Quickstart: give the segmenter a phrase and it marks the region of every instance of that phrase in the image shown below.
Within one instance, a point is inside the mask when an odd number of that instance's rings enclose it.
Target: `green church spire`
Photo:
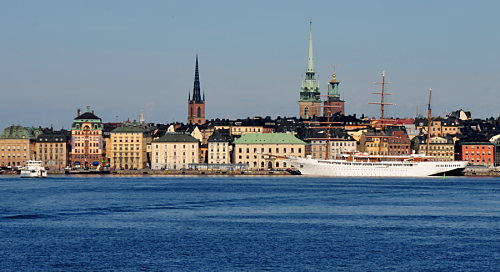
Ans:
[[[317,81],[316,82],[315,74],[313,56],[312,28],[312,22],[310,21],[309,37],[308,50],[308,58],[307,63],[306,76],[302,84],[300,94],[300,102],[321,102],[320,95],[319,85]]]
[[[308,54],[307,70],[305,71],[308,73],[315,73],[314,69],[313,50],[312,31],[312,21],[310,21],[309,34]]]

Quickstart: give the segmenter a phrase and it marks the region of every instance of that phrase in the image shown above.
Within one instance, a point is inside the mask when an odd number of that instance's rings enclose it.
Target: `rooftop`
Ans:
[[[154,141],[155,142],[194,142],[198,143],[199,141],[195,138],[192,136],[188,134],[178,133],[166,133],[165,135]]]
[[[250,134],[245,134],[240,137],[233,142],[236,144],[306,144],[303,141],[288,133],[254,133]]]

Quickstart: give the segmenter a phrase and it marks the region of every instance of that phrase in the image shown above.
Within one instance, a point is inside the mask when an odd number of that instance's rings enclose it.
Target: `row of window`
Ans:
[[[58,153],[58,149],[56,148],[49,148],[51,149],[43,148],[45,149],[39,148],[38,151],[40,153]],[[61,147],[59,153],[64,153],[64,149],[62,148]]]
[[[211,152],[215,152],[219,153],[220,151],[220,150],[218,147],[216,150],[212,147],[210,151]],[[226,152],[226,148],[224,147],[222,150],[222,152]]]
[[[21,158],[21,156],[25,158],[27,157],[27,154],[17,154],[17,157],[16,154],[7,154],[6,156],[3,154],[1,154],[2,159],[3,158],[5,157],[9,158],[13,158],[18,157],[16,158]]]
[[[53,142],[62,142],[66,141],[62,138],[54,138],[49,141]],[[39,138],[37,142],[38,144],[42,144],[41,142],[44,141],[48,141],[48,140],[46,137],[45,139]],[[62,143],[43,143],[44,146],[45,145],[51,145],[49,144],[60,145],[58,144],[62,145]]]
[[[99,141],[103,138],[101,137],[91,137],[85,136],[87,137],[74,137],[74,141],[76,142],[77,141]]]
[[[17,150],[21,150],[21,146],[6,146],[4,149],[4,146],[1,146],[0,149],[0,151],[12,151],[10,150],[15,151],[17,148]],[[25,150],[28,148],[25,146],[23,146],[23,150]]]
[[[471,163],[478,162],[476,163],[482,162],[487,162],[491,163],[492,161],[490,157],[487,161],[484,158],[482,159],[466,158],[465,160],[469,161]]]
[[[65,143],[38,143],[40,144],[36,144],[40,147],[64,147]]]
[[[178,153],[174,151],[173,154],[174,158],[176,157]],[[166,151],[164,154],[165,158],[166,157],[169,155]],[[186,156],[186,152],[182,152],[182,156]],[[192,156],[194,157],[195,156],[195,152],[192,152],[191,155]],[[160,153],[156,152],[156,156],[159,156],[159,154]]]
[[[124,147],[124,148],[120,146],[118,149],[115,145],[113,148],[114,151],[121,150],[119,151],[124,150],[129,150],[129,148],[128,147]],[[132,151],[134,150],[140,151],[141,150],[138,146],[135,150],[134,147],[132,145],[130,148],[131,152]]]
[[[175,143],[173,146],[173,149],[177,149],[177,145]],[[182,147],[182,149],[186,149],[186,144],[183,144]],[[159,149],[159,145],[157,143],[156,145],[156,149]],[[195,146],[194,143],[192,146],[191,144],[191,148],[193,148],[194,150]],[[180,144],[179,147],[181,146]]]
[[[479,150],[478,152],[477,150],[476,155],[481,155]],[[470,155],[474,155],[474,151],[472,151],[471,150]],[[465,155],[469,155],[469,152],[467,151],[466,150]],[[483,150],[482,155],[486,155],[486,152],[484,151]],[[488,155],[491,155],[491,152],[488,152]]]
[[[113,142],[129,142],[129,139],[127,138],[123,139],[121,138],[117,141],[116,137],[115,139],[114,137]],[[138,139],[132,139],[134,138],[130,139],[130,142],[140,142],[140,140]]]
[[[139,154],[135,153],[129,153],[125,152],[121,153],[122,152],[116,152],[113,157],[123,157],[136,156]]]
[[[239,153],[250,153],[250,148],[241,148],[241,147],[238,149]],[[257,153],[260,152],[262,155],[265,151],[266,153],[266,149],[265,148],[261,148],[258,152],[258,148],[253,148],[253,153]],[[284,151],[283,152],[283,153],[287,153],[287,148],[282,148],[281,150],[278,146],[278,148],[275,148],[275,153],[273,154],[280,153],[280,150]],[[269,154],[273,153],[273,148],[268,148],[267,151]],[[291,147],[293,148],[290,148],[290,153],[295,153],[295,148]],[[298,153],[302,153],[302,149],[300,148],[298,148]]]
[[[481,148],[478,146],[477,145],[477,149],[492,149],[492,146],[490,145],[485,147],[484,145],[482,146],[481,147]],[[465,149],[469,149],[469,146],[465,145],[465,147],[464,145]],[[470,146],[470,149],[475,149],[475,146]]]
[[[100,157],[97,155],[75,155],[74,158],[77,159],[97,159]]]
[[[99,150],[100,149],[89,149],[88,152],[83,152],[86,150],[82,149],[75,149],[74,148],[73,153],[100,153]]]

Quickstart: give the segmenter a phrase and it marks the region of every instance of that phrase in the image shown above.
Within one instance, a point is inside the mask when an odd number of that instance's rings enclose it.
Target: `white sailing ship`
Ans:
[[[25,178],[38,178],[47,177],[47,170],[43,167],[42,166],[42,161],[38,161],[30,160],[26,162],[26,166],[21,170],[20,177]]]
[[[347,155],[344,160],[322,160],[314,159],[309,156],[305,158],[288,158],[290,164],[296,168],[303,175],[337,177],[347,176],[348,177],[420,177],[450,175],[461,175],[468,163],[467,161],[436,161],[432,157],[421,155],[399,156],[380,156],[360,154]]]

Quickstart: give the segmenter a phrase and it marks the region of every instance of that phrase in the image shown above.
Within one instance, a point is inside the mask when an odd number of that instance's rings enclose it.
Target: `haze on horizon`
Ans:
[[[145,111],[146,121],[155,123],[186,122],[188,93],[193,89],[195,53],[199,53],[201,87],[207,98],[206,118],[241,118],[257,116],[297,116],[300,85],[306,69],[309,17],[313,23],[314,58],[317,77],[324,94],[335,64],[342,97],[346,102],[346,114],[378,116],[378,108],[367,103],[379,99],[370,93],[378,88],[373,82],[379,81],[382,69],[386,71],[387,80],[393,82],[387,89],[394,94],[388,99],[397,105],[388,109],[387,115],[397,117],[414,117],[418,108],[421,113],[426,110],[427,90],[433,88],[433,112],[437,115],[460,109],[471,110],[474,118],[500,117],[498,82],[500,75],[500,18],[498,14],[500,1],[441,1],[254,1],[248,2],[228,1],[99,1],[32,1],[4,1],[0,3],[0,31],[2,38],[0,45],[0,116],[0,130],[10,125],[69,127],[78,109],[90,105],[104,122],[112,122],[137,119],[141,110]]]

